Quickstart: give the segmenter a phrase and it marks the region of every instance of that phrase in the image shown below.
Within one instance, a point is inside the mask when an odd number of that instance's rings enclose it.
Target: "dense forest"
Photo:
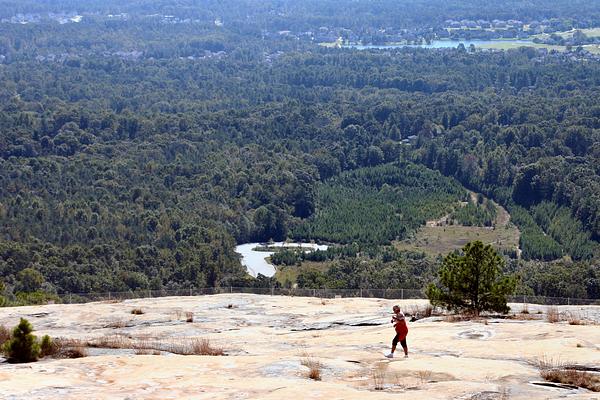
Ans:
[[[316,187],[316,212],[291,233],[293,238],[323,241],[337,243],[364,243],[385,244],[397,239],[403,239],[412,231],[425,224],[426,220],[440,217],[451,211],[450,205],[454,204],[466,196],[465,192],[456,181],[444,177],[426,168],[412,164],[384,164],[377,167],[366,167],[343,173],[321,185]],[[373,158],[368,156],[367,162],[378,163]],[[368,226],[378,227],[375,229],[364,229]]]
[[[302,1],[284,0],[146,0],[131,2],[112,0],[3,0],[0,17],[9,17],[19,13],[77,12],[92,15],[116,15],[124,13],[134,16],[161,14],[194,19],[211,19],[219,18],[236,25],[236,30],[241,27],[271,29],[314,29],[323,26],[332,25],[364,29],[398,26],[405,28],[440,23],[448,19],[530,19],[540,20],[554,18],[568,20],[570,24],[580,27],[597,26],[600,16],[596,1],[582,0],[559,1],[553,0],[504,0],[491,3],[485,0],[457,0],[450,2],[442,0],[405,0],[400,2],[393,0],[356,1],[352,0],[308,0]]]
[[[235,284],[268,285],[276,282],[250,280],[233,249],[237,243],[287,239],[314,240],[340,244],[339,249],[311,256],[283,254],[290,265],[305,257],[321,257],[332,264],[328,271],[301,274],[297,283],[306,287],[423,287],[440,262],[393,250],[392,242],[412,235],[426,221],[450,213],[454,223],[471,226],[492,226],[497,211],[484,196],[507,208],[520,231],[520,256],[507,264],[522,275],[521,292],[560,296],[600,297],[600,63],[540,52],[532,48],[498,52],[487,51],[403,49],[383,50],[330,49],[271,33],[278,29],[317,29],[324,24],[381,27],[391,23],[416,27],[425,19],[446,20],[447,2],[412,1],[416,6],[395,23],[396,2],[190,1],[105,2],[0,0],[2,18],[22,13],[77,12],[84,14],[83,21],[62,24],[44,20],[29,24],[0,23],[0,273],[4,297],[30,292],[55,293],[215,286]],[[484,10],[490,17],[569,18],[588,27],[599,15],[595,2],[534,2],[501,1],[481,8],[479,2],[455,2],[455,16],[475,17]],[[175,14],[191,11],[192,22],[174,24],[143,16],[157,12]],[[107,18],[108,13],[131,13],[128,18]],[[481,201],[470,200],[467,189],[482,195]],[[549,283],[554,277],[562,279],[562,286]]]

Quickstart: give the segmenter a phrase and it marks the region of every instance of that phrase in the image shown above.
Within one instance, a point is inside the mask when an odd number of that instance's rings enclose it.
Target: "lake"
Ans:
[[[264,246],[275,247],[297,248],[300,247],[309,250],[327,250],[328,246],[308,243],[296,243],[277,242],[273,243],[249,243],[236,246],[235,251],[242,256],[241,262],[246,268],[248,272],[251,276],[256,277],[259,273],[265,276],[270,277],[274,276],[276,271],[274,266],[266,261],[266,258],[271,256],[275,252],[263,251],[256,251],[255,248]]]
[[[364,45],[350,44],[341,46],[344,48],[355,48],[360,50],[367,49],[389,49],[406,47],[411,48],[424,48],[428,49],[447,48],[456,48],[461,43],[468,48],[472,44],[476,47],[490,47],[506,45],[519,45],[528,46],[533,44],[533,41],[527,40],[509,39],[511,40],[433,40],[430,44],[414,45],[399,44],[385,45]]]

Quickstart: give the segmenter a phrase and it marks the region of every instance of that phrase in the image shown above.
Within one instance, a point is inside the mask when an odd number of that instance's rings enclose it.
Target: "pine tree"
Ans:
[[[428,286],[426,293],[432,305],[444,307],[449,310],[473,312],[476,316],[483,311],[493,311],[505,313],[509,311],[507,304],[507,296],[513,293],[516,287],[516,278],[512,276],[503,276],[502,271],[504,261],[490,245],[485,245],[479,241],[475,241],[464,246],[461,254],[451,253],[446,256],[439,273],[439,286],[433,283]]]
[[[25,319],[21,318],[19,325],[13,329],[12,339],[5,343],[5,351],[8,356],[8,361],[15,363],[22,363],[36,361],[39,355],[40,348],[36,338],[32,333],[33,329],[32,325]]]

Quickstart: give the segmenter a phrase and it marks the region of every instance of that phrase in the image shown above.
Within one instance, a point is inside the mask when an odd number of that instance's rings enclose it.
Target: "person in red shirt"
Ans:
[[[394,325],[395,330],[396,334],[392,342],[392,347],[390,353],[385,356],[388,358],[393,358],[398,343],[399,341],[404,351],[405,357],[406,359],[408,356],[408,349],[406,339],[408,333],[408,329],[405,317],[398,305],[394,305],[393,310],[394,314],[391,321]]]

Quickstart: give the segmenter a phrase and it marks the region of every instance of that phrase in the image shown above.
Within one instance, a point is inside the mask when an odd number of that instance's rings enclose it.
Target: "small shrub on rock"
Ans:
[[[87,350],[83,347],[72,347],[70,348],[62,349],[58,355],[62,358],[72,358],[70,359],[86,357],[87,355]]]
[[[10,330],[5,327],[0,325],[0,349],[1,351],[4,344],[4,343],[11,339],[11,335]]]
[[[547,321],[551,323],[556,323],[560,322],[560,313],[557,307],[555,306],[549,306],[547,309]]]
[[[23,363],[36,361],[38,359],[40,352],[40,347],[35,336],[31,333],[33,329],[32,325],[25,319],[21,318],[19,325],[15,327],[12,333],[12,338],[4,344],[4,350],[8,357],[8,361],[14,363]]]
[[[48,335],[44,335],[40,343],[40,357],[45,357],[51,355],[55,353],[55,347],[53,342],[49,336]]]
[[[186,322],[190,323],[193,322],[194,318],[194,313],[189,311],[185,313],[186,318]]]

